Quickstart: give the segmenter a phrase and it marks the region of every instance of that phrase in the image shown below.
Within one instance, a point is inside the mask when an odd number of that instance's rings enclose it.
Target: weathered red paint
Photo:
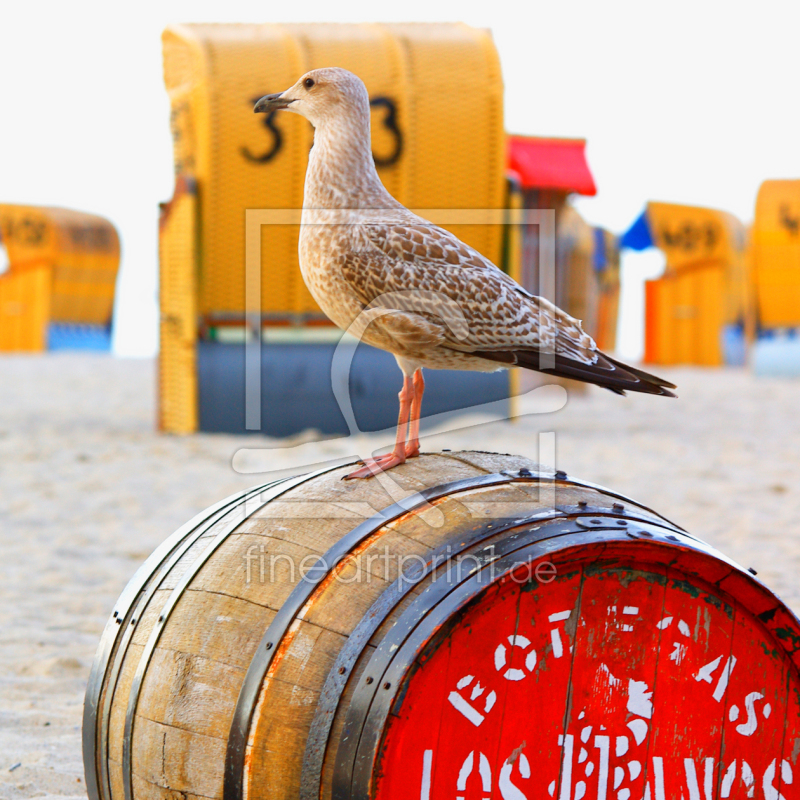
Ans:
[[[601,557],[591,548],[554,557],[559,574],[553,583],[536,585],[505,579],[489,589],[434,640],[407,677],[405,691],[400,693],[383,738],[375,800],[592,800],[710,800],[751,797],[778,800],[800,799],[800,680],[791,647],[781,644],[797,632],[786,612],[762,614],[777,603],[711,555],[641,542],[607,544]],[[731,595],[706,578],[735,591]]]

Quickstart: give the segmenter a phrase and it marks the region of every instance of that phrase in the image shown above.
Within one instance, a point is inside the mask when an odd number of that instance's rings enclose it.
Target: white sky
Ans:
[[[116,353],[145,356],[156,351],[157,205],[172,194],[172,154],[168,123],[168,103],[161,76],[160,32],[168,23],[208,21],[425,21],[457,19],[492,30],[502,60],[506,92],[506,128],[511,132],[588,138],[588,159],[599,189],[598,197],[579,200],[578,207],[587,220],[621,233],[651,199],[715,206],[750,221],[759,182],[770,177],[800,177],[800,63],[797,46],[799,2],[590,2],[446,3],[435,0],[408,0],[391,6],[367,0],[309,1],[283,4],[229,0],[210,2],[113,3],[107,2],[5,2],[0,20],[0,197],[5,202],[60,205],[102,214],[116,223],[123,241],[123,264],[118,290]],[[626,257],[622,353],[635,356],[641,349],[641,278],[660,269],[657,253]]]

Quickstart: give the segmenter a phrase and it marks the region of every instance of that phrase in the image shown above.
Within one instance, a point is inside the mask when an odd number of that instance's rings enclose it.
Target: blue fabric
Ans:
[[[721,342],[724,364],[731,366],[746,366],[746,343],[743,325],[740,324],[724,325],[721,331]]]
[[[111,351],[111,331],[110,326],[62,323],[51,323],[48,327],[47,344],[47,350],[74,350]]]
[[[607,266],[607,260],[605,236],[603,228],[593,228],[594,241],[593,264],[595,272],[602,272]]]
[[[631,226],[622,236],[620,244],[621,248],[626,248],[638,251],[642,251],[654,245],[651,230],[646,215],[646,210],[642,213]]]

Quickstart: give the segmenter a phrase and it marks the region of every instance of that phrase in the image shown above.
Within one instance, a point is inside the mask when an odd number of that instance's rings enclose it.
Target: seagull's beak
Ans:
[[[286,109],[296,100],[293,98],[284,98],[285,91],[280,93],[265,95],[257,101],[254,107],[254,113],[267,113],[274,110]]]

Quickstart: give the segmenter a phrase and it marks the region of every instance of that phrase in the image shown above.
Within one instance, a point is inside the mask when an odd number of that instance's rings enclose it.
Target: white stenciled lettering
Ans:
[[[731,656],[726,662],[717,685],[713,694],[713,698],[718,702],[721,701],[727,688],[729,678],[732,672],[737,660],[735,656]]]
[[[724,775],[721,786],[720,797],[722,798],[726,798],[730,797],[731,790],[736,776],[736,759],[729,766]]]
[[[559,800],[570,800],[572,779],[572,770],[573,754],[574,738],[572,734],[560,737],[559,744],[563,744],[561,767],[561,774],[562,778],[559,796]]]
[[[564,650],[559,628],[555,626],[551,631],[551,637],[552,651],[554,658],[562,658]],[[553,623],[566,621],[570,616],[572,612],[570,610],[566,610],[549,615],[548,620]]]
[[[522,779],[528,780],[532,774],[528,760],[524,753],[520,753],[518,759],[513,763],[505,762],[500,772],[498,784],[503,800],[527,800],[526,796],[519,787],[514,784],[512,779],[515,763],[518,767],[518,771]]]
[[[597,800],[606,800],[607,794],[609,775],[610,736],[606,735],[597,735],[594,739],[594,747],[600,751],[600,757],[598,775],[598,781]]]
[[[686,779],[686,783],[689,794],[689,800],[701,800],[696,768],[695,762],[693,758],[684,758],[684,768]],[[710,796],[705,800],[714,800]]]
[[[648,690],[647,683],[630,679],[629,678],[627,710],[631,713],[648,719],[652,718],[653,709],[652,698],[653,692]]]
[[[695,680],[699,682],[703,681],[708,683],[712,683],[712,677],[713,673],[719,665],[722,659],[722,655],[716,658],[716,659],[700,668],[698,672],[695,676]]]
[[[636,606],[624,606],[622,612],[623,615],[632,616],[638,615],[640,609]],[[633,631],[633,625],[626,623],[620,623],[620,630],[627,632]],[[608,612],[609,616],[615,616],[619,613],[616,605],[608,606]]]
[[[430,800],[430,796],[432,772],[432,766],[433,750],[428,749],[424,751],[423,758],[423,769],[420,796],[420,800]]]
[[[759,692],[751,692],[745,698],[745,707],[748,715],[746,721],[736,726],[736,731],[745,736],[751,736],[757,728],[758,724],[758,720],[755,708],[755,702],[764,698],[763,694]]]
[[[731,655],[726,661],[713,694],[713,698],[718,702],[721,701],[726,691],[729,679],[737,661],[736,657]],[[696,681],[701,682],[713,683],[713,675],[722,660],[723,656],[719,656],[714,660],[703,666],[694,677]]]
[[[687,650],[686,646],[677,641],[673,643],[674,648],[673,652],[670,654],[669,658],[673,661],[679,666],[686,654]]]
[[[490,713],[496,702],[497,696],[495,691],[490,691],[485,697],[483,703],[483,714],[471,704],[483,696],[486,691],[486,687],[481,686],[480,682],[476,682],[471,692],[469,701],[458,691],[451,691],[448,696],[448,702],[477,728],[483,723],[486,714]],[[475,679],[473,675],[467,675],[459,680],[456,685],[458,690],[463,690],[469,687]]]
[[[483,800],[488,800],[491,793],[492,778],[491,777],[491,768],[488,759],[484,753],[478,751],[478,771],[481,783],[482,792],[484,796]],[[475,765],[475,751],[471,751],[466,758],[459,771],[456,786],[457,792],[465,792],[468,779],[472,775]],[[464,800],[464,795],[457,795],[456,800]]]
[[[746,761],[742,761],[742,780],[748,790],[747,795],[748,799],[754,797],[755,787],[755,777],[751,767]]]
[[[648,729],[647,723],[642,719],[633,719],[626,724],[633,734],[637,745],[640,745],[647,735]]]
[[[620,766],[616,766],[614,769],[614,784],[613,786],[614,790],[618,789],[622,782],[625,776],[624,768]]]
[[[511,681],[519,681],[525,678],[526,674],[522,669],[509,667],[505,669],[508,662],[508,649],[504,643],[500,643],[495,650],[494,657],[494,661],[495,667],[498,672],[505,670],[502,674],[505,679]],[[512,648],[516,647],[520,648],[523,652],[528,651],[525,660],[525,667],[529,673],[535,669],[537,661],[537,655],[535,650],[531,648],[531,642],[526,637],[519,635],[509,635],[507,640]]]
[[[666,800],[664,779],[663,762],[663,757],[653,757],[653,765],[655,792],[655,800]]]
[[[474,767],[474,751],[471,751],[466,758],[460,769],[456,784],[457,791],[465,792],[468,777],[471,775]],[[457,796],[457,800],[464,800],[463,796]]]
[[[713,800],[714,769],[715,761],[713,757],[708,757],[704,759],[704,788],[705,800]]]
[[[783,794],[774,786],[777,770],[777,759],[774,759],[765,771],[762,784],[765,800],[786,800]],[[790,763],[785,760],[780,761],[781,771],[780,780],[783,785],[791,785],[793,782],[793,775]]]

